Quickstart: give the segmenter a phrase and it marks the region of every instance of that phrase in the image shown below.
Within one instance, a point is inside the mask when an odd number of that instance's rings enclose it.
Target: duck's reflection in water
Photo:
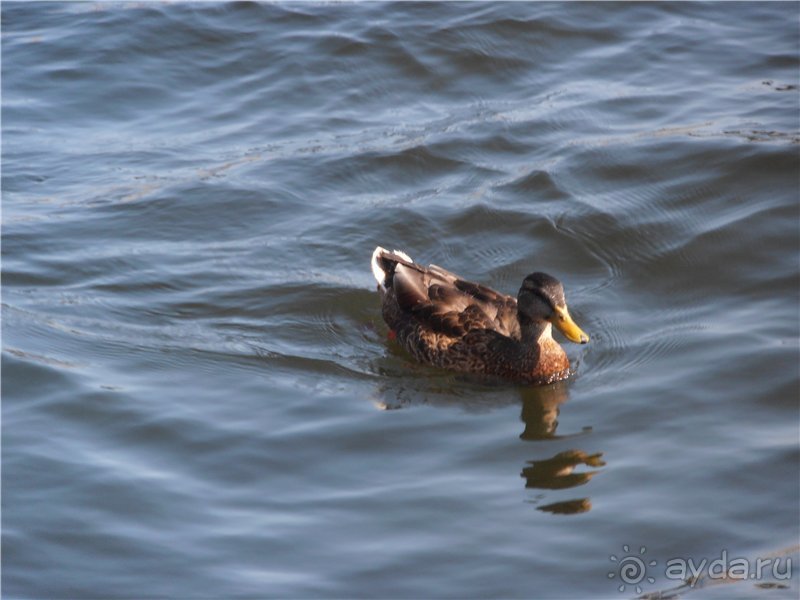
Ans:
[[[537,440],[550,439],[554,437],[558,424],[558,418],[560,411],[560,405],[568,399],[568,389],[565,381],[546,386],[521,389],[522,408],[521,419],[526,427],[519,437],[524,440]]]
[[[576,499],[552,503],[547,505],[539,506],[538,510],[549,512],[555,514],[575,514],[588,512],[593,507],[589,498],[579,498],[581,499]]]
[[[530,466],[524,467],[521,474],[526,480],[526,488],[534,488],[555,490],[575,487],[586,484],[600,471],[574,472],[576,466],[584,464],[593,467],[605,466],[605,462],[601,459],[602,453],[589,455],[585,452],[573,449],[561,452],[549,459],[533,461],[527,461]]]
[[[521,475],[526,481],[525,487],[529,489],[560,490],[580,486],[589,482],[599,471],[574,471],[581,465],[597,468],[605,465],[601,453],[590,454],[582,450],[571,449],[560,452],[549,458],[528,461],[522,470]],[[521,418],[525,427],[519,438],[529,441],[540,441],[558,439],[556,432],[560,407],[568,398],[568,388],[564,382],[553,385],[527,389],[522,392],[522,409]],[[592,506],[589,497],[556,502],[538,507],[539,510],[556,514],[574,514],[588,512]]]
[[[525,462],[520,475],[526,480],[525,489],[549,490],[554,493],[588,483],[600,471],[580,469],[581,467],[596,468],[604,466],[601,452],[591,453],[578,449],[564,449],[565,442],[585,435],[587,429],[565,434],[557,432],[561,407],[568,399],[569,382],[564,381],[545,386],[520,388],[521,406],[521,419],[525,427],[519,437],[539,453],[547,451],[547,455]],[[473,380],[466,377],[448,375],[437,378],[407,379],[405,388],[396,384],[377,388],[373,401],[379,410],[393,410],[421,404],[452,406],[481,411],[510,406],[519,401],[506,384],[486,382],[480,379],[481,387],[476,388]],[[571,498],[547,504],[539,504],[551,494],[539,493],[533,501],[539,510],[556,514],[572,514],[589,512],[593,506],[589,498]],[[561,447],[557,453],[553,454],[555,444]]]

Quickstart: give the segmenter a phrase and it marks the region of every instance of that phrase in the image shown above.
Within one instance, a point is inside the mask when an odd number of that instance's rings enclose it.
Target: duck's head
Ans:
[[[524,279],[518,295],[518,312],[521,320],[527,319],[535,323],[547,321],[551,323],[571,341],[583,344],[588,343],[589,339],[588,335],[582,331],[572,319],[568,311],[563,286],[556,278],[541,272],[536,272],[529,275]]]

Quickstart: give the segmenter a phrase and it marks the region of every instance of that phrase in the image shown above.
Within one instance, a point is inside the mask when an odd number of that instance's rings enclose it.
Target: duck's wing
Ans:
[[[510,337],[519,338],[519,326],[516,316],[516,299],[497,292],[485,286],[464,280],[453,273],[435,265],[425,267],[412,261],[403,253],[383,251],[378,259],[387,289],[391,289],[401,310],[409,314],[431,331],[454,337],[460,337],[475,329],[489,329]]]

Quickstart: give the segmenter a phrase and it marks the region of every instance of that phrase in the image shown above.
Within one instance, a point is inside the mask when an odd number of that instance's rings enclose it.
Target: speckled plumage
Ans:
[[[435,265],[424,267],[414,262],[404,253],[397,251],[391,252],[379,247],[373,253],[373,267],[382,301],[382,315],[402,346],[419,361],[450,370],[483,374],[526,383],[546,384],[569,376],[569,361],[564,350],[551,336],[551,322],[545,317],[550,305],[565,304],[562,285],[552,277],[539,273],[527,277],[520,291],[520,301],[481,285],[463,280],[458,276]]]

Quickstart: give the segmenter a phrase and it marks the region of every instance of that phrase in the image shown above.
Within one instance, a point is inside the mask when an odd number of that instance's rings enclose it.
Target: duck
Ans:
[[[564,350],[552,335],[553,325],[571,342],[586,344],[590,338],[574,321],[568,311],[563,285],[557,278],[542,272],[533,272],[525,277],[516,297],[503,294],[483,285],[469,281],[436,265],[424,266],[415,262],[402,250],[389,251],[379,246],[373,252],[371,266],[381,300],[383,319],[390,328],[389,337],[395,340],[419,362],[456,372],[479,374],[525,384],[542,385],[568,378],[571,374],[569,360]]]

